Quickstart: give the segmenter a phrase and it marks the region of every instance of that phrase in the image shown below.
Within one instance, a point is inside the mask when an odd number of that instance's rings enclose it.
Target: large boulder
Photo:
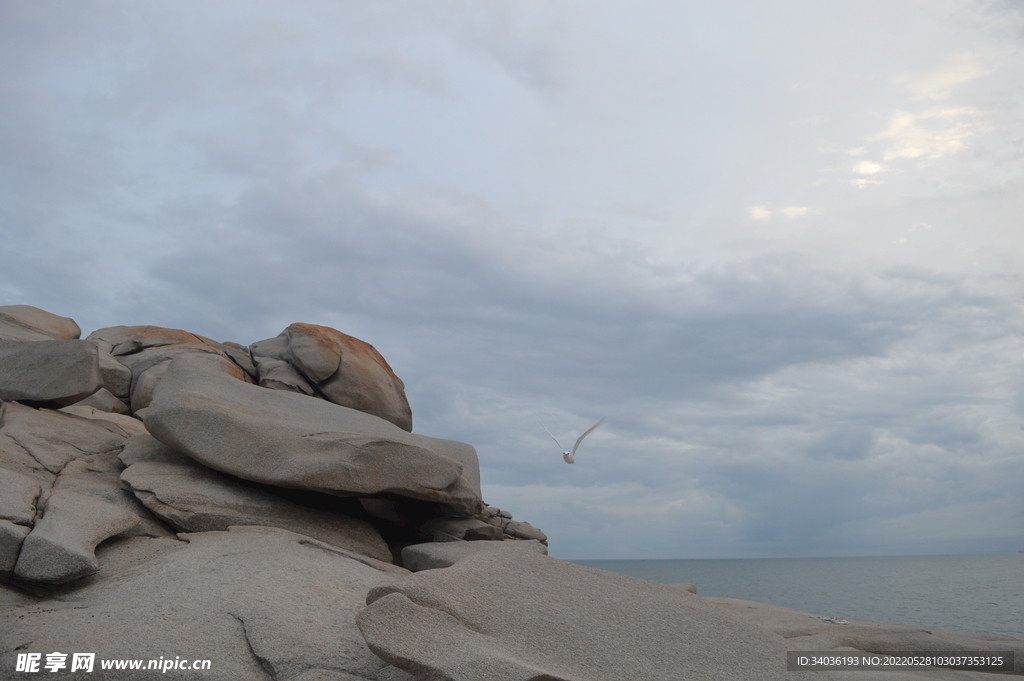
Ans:
[[[25,401],[67,406],[92,395],[103,387],[103,381],[100,371],[97,345],[92,342],[80,340],[48,340],[7,345],[0,348],[0,400]]]
[[[244,479],[287,488],[305,489],[343,496],[393,495],[443,504],[452,515],[472,515],[482,509],[477,456],[471,445],[409,433],[388,422],[366,413],[291,392],[266,389],[243,382],[225,372],[222,367],[199,356],[182,355],[171,362],[144,417],[147,430],[161,442],[207,466]]]
[[[237,527],[228,532],[207,532],[160,539],[134,538],[109,542],[99,548],[106,578],[96,578],[71,593],[58,592],[46,598],[34,598],[10,592],[1,600],[21,606],[0,608],[0,667],[0,678],[16,678],[14,651],[46,654],[69,650],[96,653],[95,671],[82,677],[114,681],[144,678],[146,672],[101,670],[101,660],[123,659],[211,660],[210,668],[197,672],[170,670],[166,678],[212,681],[266,680],[311,681],[416,681],[413,677],[386,664],[369,651],[353,620],[363,605],[367,591],[408,575],[405,570],[273,527]]]
[[[81,329],[72,319],[53,314],[32,306],[24,305],[13,305],[9,306],[0,306],[0,347],[5,345],[31,341],[80,339]]]
[[[392,562],[390,549],[372,524],[345,514],[302,505],[242,479],[212,470],[175,451],[148,435],[141,435],[130,439],[120,454],[121,460],[126,466],[120,478],[129,484],[138,498],[156,515],[177,529],[190,532],[225,530],[232,526],[257,525],[283,528],[385,562]]]
[[[355,620],[372,651],[390,663],[420,678],[456,681],[582,681],[743,679],[747,681],[794,678],[785,671],[785,648],[780,637],[733,618],[682,589],[572,564],[526,550],[510,551],[481,550],[443,569],[418,571],[403,580],[369,590],[366,607]]]
[[[255,343],[249,347],[258,364],[264,358],[287,362],[321,393],[324,398],[336,404],[378,416],[407,431],[412,431],[412,416],[403,383],[376,349],[370,344],[331,328],[309,324],[297,323],[291,325],[277,337]],[[261,384],[273,382],[270,386],[308,393],[305,382],[300,383],[278,364],[260,365]]]

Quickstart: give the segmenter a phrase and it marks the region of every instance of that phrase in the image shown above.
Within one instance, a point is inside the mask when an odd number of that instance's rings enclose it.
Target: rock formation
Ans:
[[[774,679],[791,678],[780,658],[795,625],[777,612],[766,623],[730,603],[706,602],[683,587],[653,584],[549,558],[545,533],[482,501],[478,458],[472,445],[412,433],[412,417],[402,382],[373,346],[330,328],[294,323],[277,337],[245,346],[155,326],[116,326],[94,331],[84,340],[75,321],[28,306],[6,306],[0,315],[0,678],[32,678],[30,663],[49,678],[138,679],[146,673],[102,665],[121,659],[174,665],[170,678],[216,681],[402,681],[427,680]],[[878,645],[880,631],[866,629],[850,640],[803,620],[795,640],[822,646]],[[95,653],[94,670],[72,673],[67,653]],[[195,672],[177,665],[209,659],[210,667]],[[905,640],[921,646],[932,642],[916,633]]]

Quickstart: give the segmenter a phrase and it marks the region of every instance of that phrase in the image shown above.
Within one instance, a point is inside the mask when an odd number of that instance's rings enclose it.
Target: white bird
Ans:
[[[606,419],[602,418],[582,434],[576,441],[571,451],[566,451],[563,448],[551,432],[541,423],[544,428],[556,443],[562,452],[564,461],[569,464],[574,464],[575,456],[576,451],[585,437],[598,427],[604,423]]]

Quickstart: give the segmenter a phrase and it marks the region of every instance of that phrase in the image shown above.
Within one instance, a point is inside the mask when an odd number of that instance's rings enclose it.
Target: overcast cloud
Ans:
[[[0,0],[0,304],[31,304],[75,319],[86,332],[116,324],[156,324],[246,344],[273,336],[295,321],[329,325],[376,345],[406,383],[417,432],[471,442],[480,454],[485,499],[548,532],[553,555],[565,558],[681,558],[945,553],[1024,550],[1024,89],[1024,15],[1018,3],[940,0],[725,2],[356,2]],[[608,417],[567,467],[538,421],[567,443],[603,415]]]

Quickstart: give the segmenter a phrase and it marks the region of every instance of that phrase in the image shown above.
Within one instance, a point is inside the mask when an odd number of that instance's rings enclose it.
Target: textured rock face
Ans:
[[[408,433],[378,417],[294,393],[263,388],[245,383],[213,369],[199,358],[182,356],[171,363],[144,418],[148,431],[161,442],[209,467],[250,481],[348,496],[385,493],[444,504],[457,514],[470,515],[480,510],[479,470],[474,449],[468,445]]]
[[[282,528],[386,562],[391,562],[392,557],[387,545],[375,527],[364,521],[342,514],[300,505],[244,481],[210,469],[167,447],[148,435],[140,435],[128,441],[120,456],[126,467],[121,475],[148,509],[178,530],[192,532],[226,530],[231,526],[258,525]]]
[[[141,424],[128,417],[104,414],[115,419],[125,419],[130,423],[118,423],[104,419],[91,419],[53,411],[35,409],[14,403],[0,405],[0,494],[0,517],[12,524],[4,526],[0,543],[0,570],[30,582],[57,584],[74,580],[97,571],[99,566],[94,554],[95,547],[105,539],[129,531],[154,537],[168,533],[161,524],[152,520],[142,505],[119,479],[121,466],[116,454],[124,442]]]
[[[252,380],[252,375],[246,371],[253,368],[247,354],[238,349],[186,331],[153,326],[117,326],[97,330],[89,335],[87,339],[98,343],[105,380],[104,387],[116,397],[127,398],[133,412],[138,412],[148,407],[153,391],[165,372],[170,361],[180,355],[196,354],[218,358],[225,370],[240,380]],[[129,372],[127,377],[117,365],[123,366]]]
[[[778,637],[730,617],[684,590],[583,567],[527,551],[483,551],[466,557],[447,568],[418,572],[399,582],[374,588],[356,622],[372,650],[386,661],[421,678],[450,679],[454,681],[536,681],[617,681],[631,679],[675,681],[682,679],[786,679],[782,664],[766,664],[766,660],[784,660],[785,649]]]
[[[81,329],[72,319],[61,317],[29,305],[13,305],[11,306],[0,306],[0,347],[10,344],[31,341],[62,340],[80,339]]]
[[[103,387],[103,381],[100,371],[97,347],[95,343],[79,340],[49,340],[8,345],[0,348],[0,400],[46,402],[61,406],[67,406],[91,395]]]
[[[0,648],[8,652],[28,643],[30,651],[66,651],[72,643],[76,650],[97,652],[97,658],[156,659],[170,655],[192,660],[210,659],[212,668],[190,677],[184,672],[167,672],[167,678],[200,678],[210,681],[325,679],[332,681],[410,681],[414,678],[389,666],[369,651],[354,624],[355,612],[362,608],[366,591],[409,574],[400,568],[338,549],[277,528],[244,527],[225,532],[208,532],[181,536],[186,540],[133,538],[100,551],[112,577],[83,586],[67,600],[60,595],[42,599],[23,599],[24,607],[0,610]],[[139,672],[101,672],[97,663],[95,672],[82,678],[139,679]],[[0,678],[14,678],[13,655],[6,653],[0,663]]]
[[[546,544],[548,539],[546,534],[528,523],[514,520],[511,513],[486,505],[480,515],[484,522],[501,529],[505,536],[522,540],[535,540]]]
[[[286,362],[307,380],[302,384],[290,375],[285,381],[272,375],[270,371],[276,371],[280,377],[288,373],[278,365],[268,365],[265,375],[262,365],[260,371],[260,383],[275,381],[280,385],[269,385],[311,394],[306,391],[310,383],[315,385],[324,398],[336,404],[375,415],[411,432],[412,428],[412,415],[404,390],[404,384],[395,374],[383,357],[369,344],[331,328],[308,324],[297,323],[291,325],[277,337],[255,343],[251,346],[252,356]]]
[[[55,489],[48,498],[44,514],[24,540],[14,571],[16,576],[26,581],[56,584],[68,582],[99,571],[99,564],[94,554],[96,546],[103,540],[131,529],[140,523],[140,518],[126,509],[97,498],[66,489]]]

